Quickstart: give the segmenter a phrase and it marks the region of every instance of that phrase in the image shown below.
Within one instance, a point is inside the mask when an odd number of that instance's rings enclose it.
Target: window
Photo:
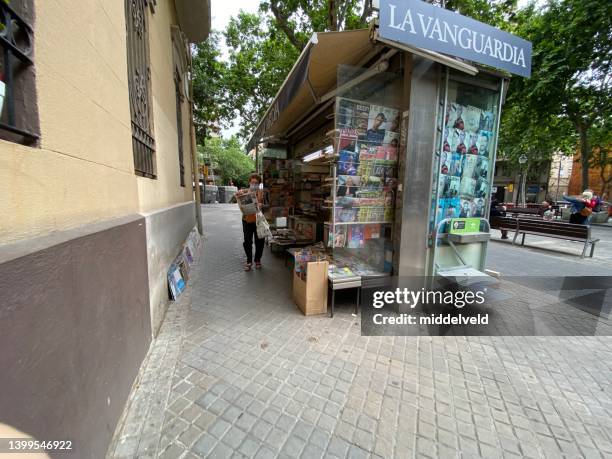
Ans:
[[[184,163],[183,140],[183,130],[182,103],[184,99],[182,93],[182,79],[178,69],[175,72],[174,82],[175,82],[176,105],[177,123],[178,149],[179,164],[180,184],[183,188],[185,185],[185,179],[184,175],[185,171]]]
[[[0,60],[0,103],[1,110],[0,117],[0,138],[10,141],[34,146],[38,141],[39,123],[37,110],[33,53],[33,29],[31,25],[33,17],[33,9],[32,0],[26,0],[8,3],[2,0],[0,4],[0,44],[2,48],[2,56]]]
[[[155,146],[151,108],[150,60],[149,55],[148,30],[148,19],[147,6],[153,7],[153,2],[149,0],[125,0],[126,17],[128,68],[128,79],[130,103],[132,138],[135,171],[137,175],[156,179],[156,169]]]

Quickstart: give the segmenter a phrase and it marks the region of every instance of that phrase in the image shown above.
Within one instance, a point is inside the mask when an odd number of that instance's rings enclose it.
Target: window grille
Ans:
[[[153,123],[151,109],[150,61],[149,52],[148,29],[148,16],[147,7],[151,0],[126,0],[127,55],[128,59],[128,80],[130,103],[132,138],[135,171],[137,175],[152,178],[156,177],[155,142],[153,134]]]

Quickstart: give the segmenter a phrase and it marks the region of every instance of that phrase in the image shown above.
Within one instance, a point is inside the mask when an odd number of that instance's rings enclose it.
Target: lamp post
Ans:
[[[519,191],[518,189],[516,204],[519,205],[519,198],[521,202],[521,206],[525,207],[525,189],[524,191],[525,185],[525,174],[524,165],[527,163],[528,159],[526,155],[522,154],[518,159],[520,166],[520,174]]]

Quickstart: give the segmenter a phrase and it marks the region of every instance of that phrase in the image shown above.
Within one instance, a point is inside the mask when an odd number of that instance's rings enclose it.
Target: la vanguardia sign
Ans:
[[[379,34],[383,38],[481,63],[519,75],[529,77],[531,73],[531,61],[532,47],[530,42],[511,34],[457,13],[431,5],[420,0],[381,0]]]

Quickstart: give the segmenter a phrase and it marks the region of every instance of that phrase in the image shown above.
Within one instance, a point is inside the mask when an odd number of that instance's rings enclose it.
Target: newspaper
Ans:
[[[237,195],[236,196],[237,202],[241,211],[243,215],[252,215],[258,213],[258,205],[256,193],[251,191]]]

